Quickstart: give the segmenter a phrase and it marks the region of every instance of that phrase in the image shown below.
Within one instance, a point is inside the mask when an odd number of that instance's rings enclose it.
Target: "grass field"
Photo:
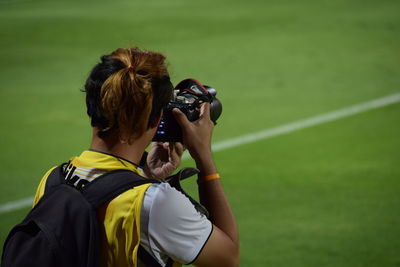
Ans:
[[[83,93],[79,92],[90,69],[101,56],[119,47],[138,46],[167,54],[171,75],[175,83],[186,77],[194,77],[217,88],[225,109],[215,130],[214,141],[218,142],[400,92],[400,2],[395,0],[275,1],[250,0],[246,1],[186,1],[182,0],[112,1],[86,1],[0,0],[0,142],[2,150],[0,157],[0,205],[32,196],[44,171],[87,148],[90,137],[89,123],[85,113]],[[284,135],[216,152],[215,157],[240,227],[242,266],[400,266],[400,104],[398,103]],[[0,214],[0,248],[9,229],[24,217],[28,207]],[[185,184],[191,192],[195,191],[192,181]],[[182,165],[188,166],[193,163],[185,160]]]

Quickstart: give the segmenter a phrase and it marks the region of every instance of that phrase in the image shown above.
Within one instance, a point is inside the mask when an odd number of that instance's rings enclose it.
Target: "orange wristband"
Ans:
[[[220,179],[220,174],[218,173],[212,173],[214,174],[210,174],[205,176],[201,176],[197,181],[198,184],[214,180],[219,179]]]

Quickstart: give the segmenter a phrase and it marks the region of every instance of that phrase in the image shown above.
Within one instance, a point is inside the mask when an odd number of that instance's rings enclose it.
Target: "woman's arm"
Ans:
[[[200,115],[198,120],[194,122],[190,122],[180,110],[174,109],[175,118],[182,128],[184,144],[195,161],[197,167],[200,171],[199,180],[199,189],[200,201],[208,210],[210,214],[210,218],[214,226],[212,234],[199,255],[193,264],[197,266],[239,266],[239,236],[236,221],[219,179],[215,179],[210,181],[204,181],[202,177],[217,173],[211,150],[211,142],[212,132],[214,125],[210,118],[210,108],[208,103],[201,105]]]

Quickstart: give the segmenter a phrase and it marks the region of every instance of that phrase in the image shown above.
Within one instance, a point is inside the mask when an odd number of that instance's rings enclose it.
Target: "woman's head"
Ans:
[[[170,81],[169,76],[165,62],[165,58],[162,54],[141,50],[137,48],[132,48],[124,49],[120,48],[110,54],[101,57],[101,62],[96,65],[91,72],[87,80],[85,85],[87,112],[91,120],[91,126],[98,128],[100,137],[105,137],[110,134],[118,134],[120,139],[128,143],[140,136],[148,129],[155,126],[163,109],[171,98],[173,87]]]

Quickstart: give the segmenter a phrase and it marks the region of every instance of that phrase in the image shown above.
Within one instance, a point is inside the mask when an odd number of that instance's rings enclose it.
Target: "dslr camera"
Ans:
[[[172,99],[164,110],[163,117],[162,117],[156,133],[152,141],[167,142],[182,142],[182,130],[171,111],[175,108],[180,109],[187,117],[189,121],[194,121],[198,119],[200,114],[200,105],[206,102],[210,103],[210,116],[215,125],[218,118],[219,118],[222,112],[222,104],[216,97],[217,91],[211,87],[203,85],[195,79],[185,79],[176,85]]]

